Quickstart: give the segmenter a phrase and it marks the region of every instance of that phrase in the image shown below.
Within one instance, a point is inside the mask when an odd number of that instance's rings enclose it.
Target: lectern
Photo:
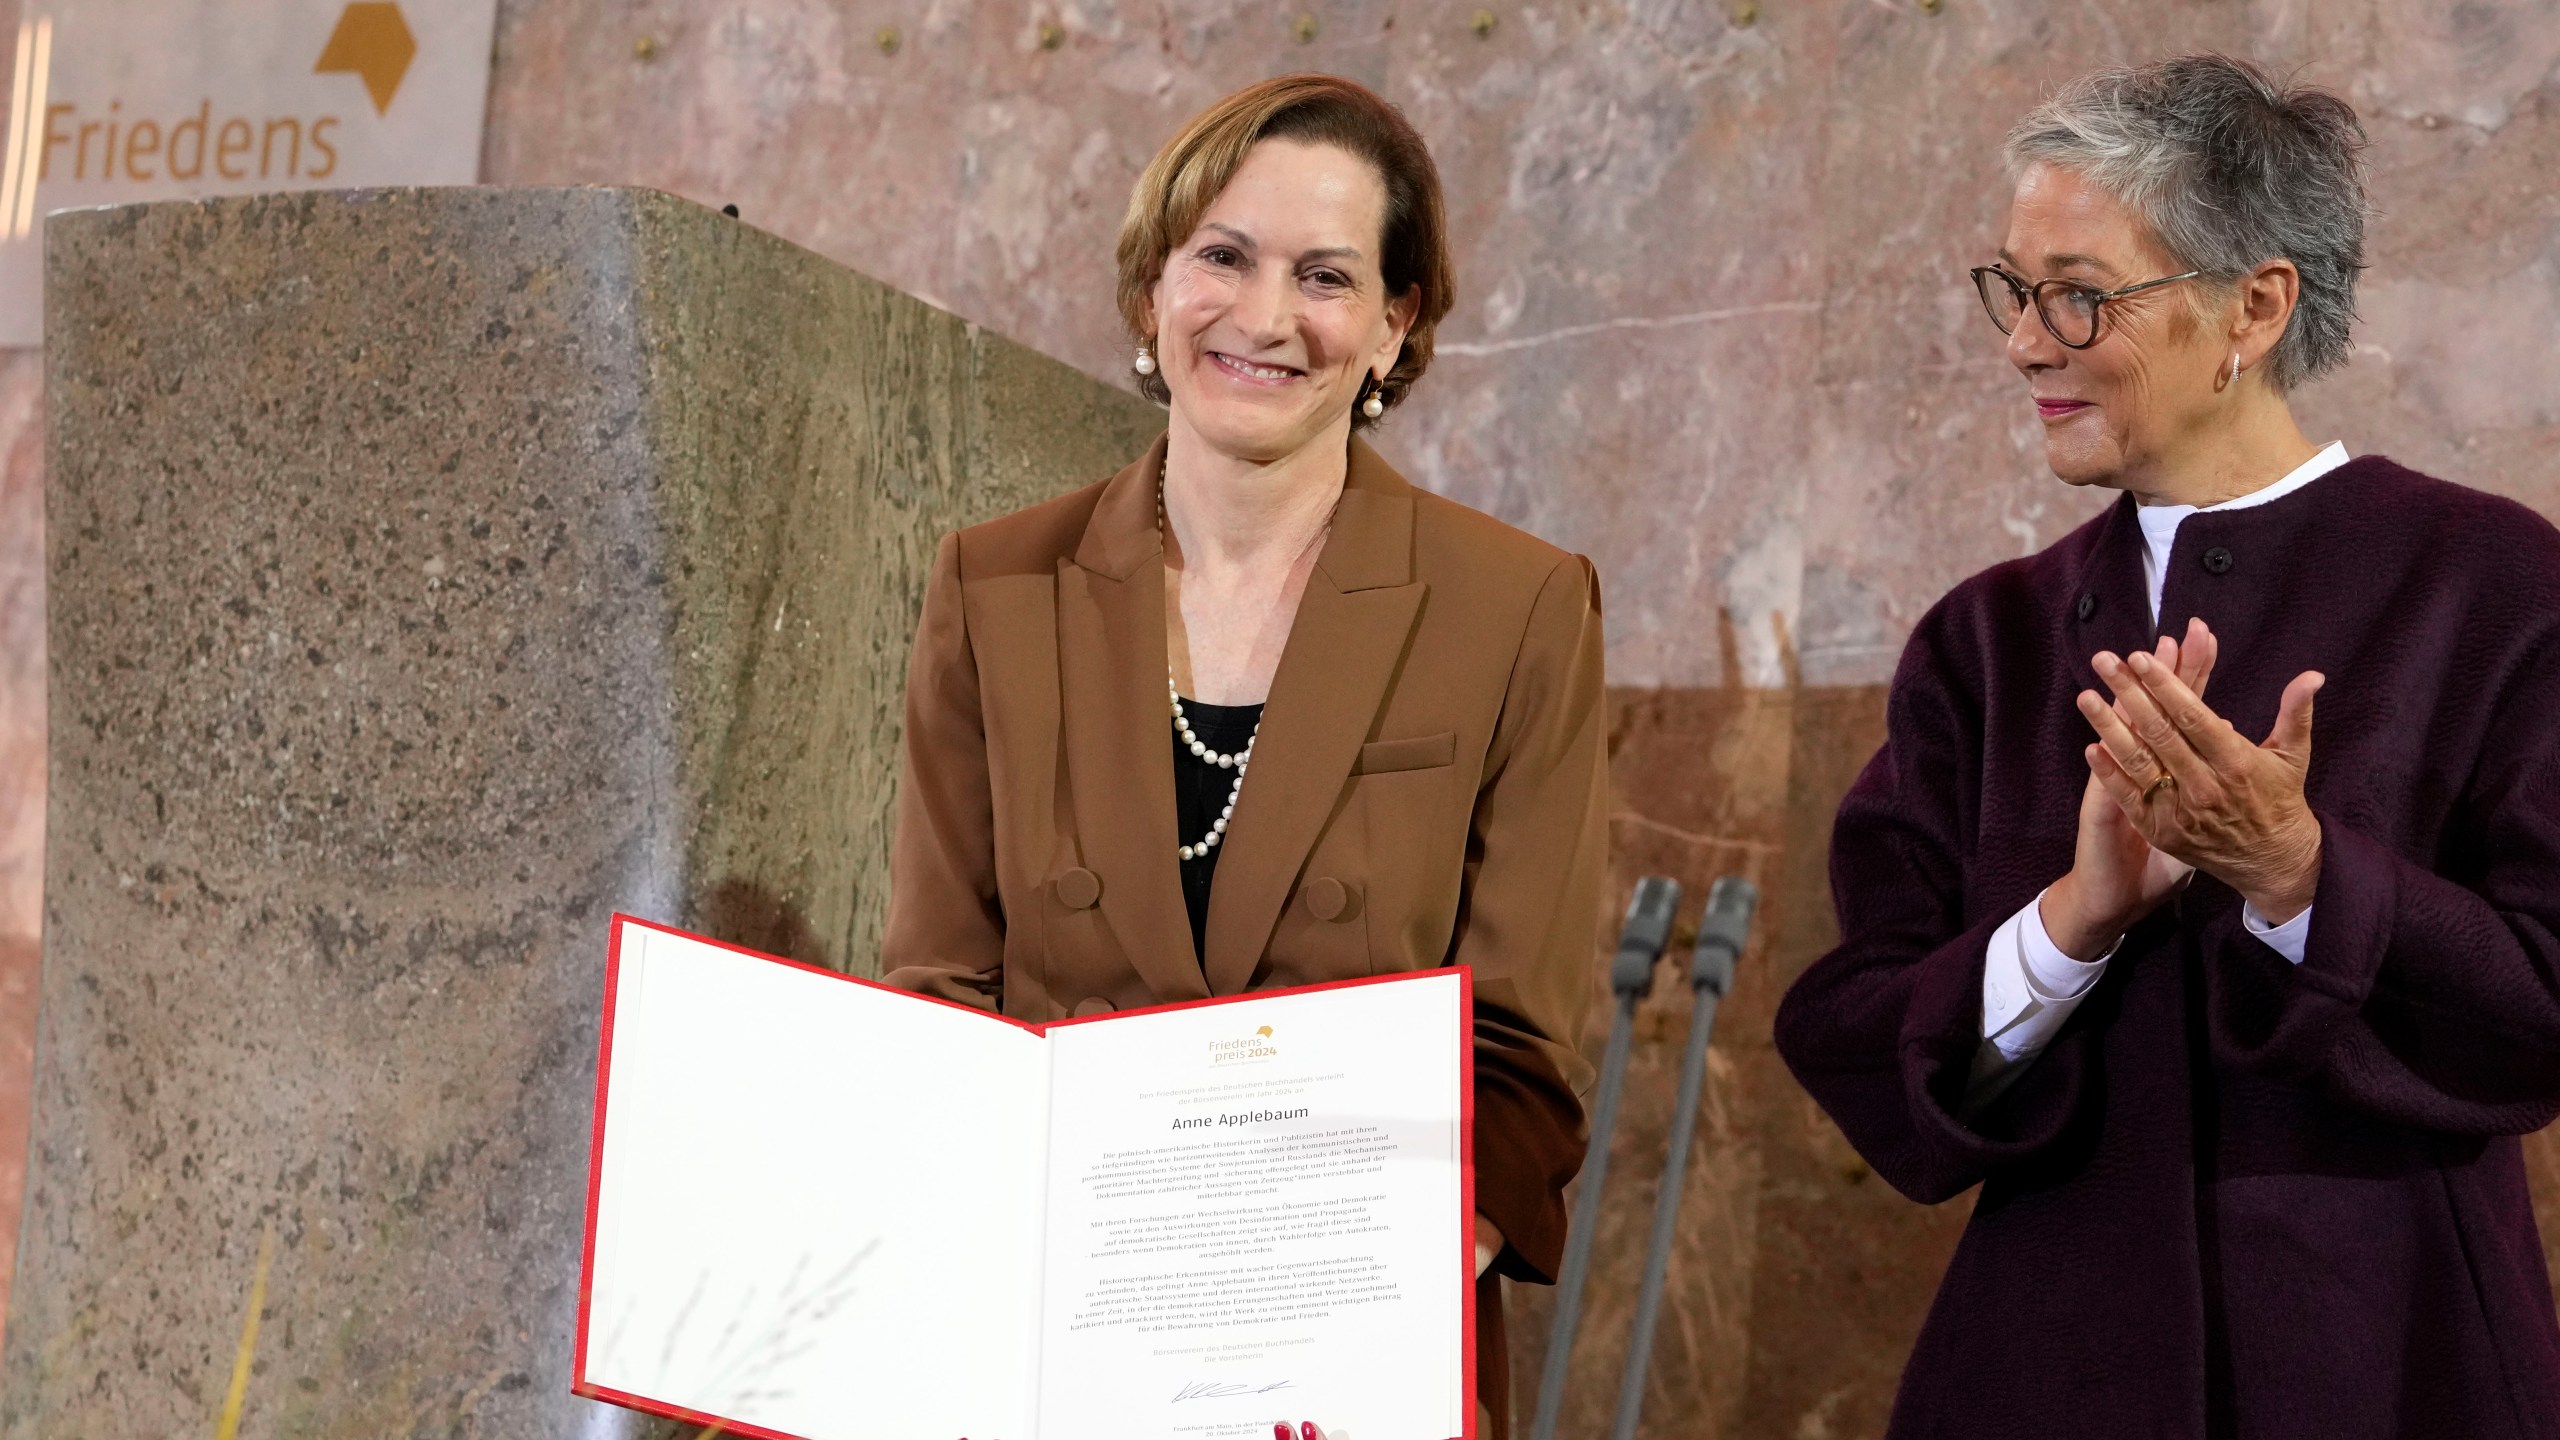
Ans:
[[[713,211],[634,189],[447,189],[293,194],[74,212],[49,221],[47,398],[51,757],[41,1020],[26,1209],[0,1378],[4,1440],[209,1434],[228,1389],[262,1237],[274,1247],[241,1435],[593,1437],[637,1432],[624,1413],[570,1397],[570,1365],[606,921],[619,908],[839,969],[869,970],[881,921],[904,660],[937,535],[1110,474],[1161,425],[1149,404]]]

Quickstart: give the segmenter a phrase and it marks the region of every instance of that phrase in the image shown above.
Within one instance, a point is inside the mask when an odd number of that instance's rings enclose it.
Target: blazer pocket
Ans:
[[[1443,732],[1435,735],[1370,742],[1362,746],[1352,771],[1356,775],[1434,768],[1454,764],[1455,755],[1454,732]]]

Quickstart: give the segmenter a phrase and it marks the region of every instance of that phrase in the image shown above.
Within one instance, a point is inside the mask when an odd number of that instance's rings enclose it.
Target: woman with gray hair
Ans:
[[[2560,533],[2521,506],[2304,438],[2287,396],[2346,359],[2365,212],[2356,117],[2343,100],[2202,55],[2087,77],[2026,118],[2009,138],[2015,184],[2005,245],[1973,278],[2031,395],[2059,479],[2123,492],[2100,516],[2044,551],[1968,579],[1920,621],[1893,682],[1885,742],[1839,810],[1831,869],[1843,943],[1795,983],[1776,1022],[1788,1064],[1882,1177],[1924,1203],[1983,1189],[1901,1385],[1892,1436],[2560,1437],[2560,1333],[2516,1139],[2560,1116]]]

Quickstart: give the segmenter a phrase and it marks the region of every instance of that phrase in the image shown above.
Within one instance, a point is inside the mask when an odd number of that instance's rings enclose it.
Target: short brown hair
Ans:
[[[1401,353],[1377,393],[1385,407],[1394,407],[1431,361],[1434,329],[1453,303],[1453,275],[1447,251],[1439,175],[1421,136],[1397,108],[1357,82],[1324,74],[1298,74],[1266,80],[1232,94],[1197,115],[1159,151],[1135,184],[1118,239],[1118,302],[1126,326],[1142,343],[1152,339],[1145,324],[1151,295],[1173,246],[1187,238],[1260,140],[1282,138],[1336,146],[1368,162],[1380,176],[1386,195],[1380,262],[1386,290],[1391,299],[1419,289],[1419,303]],[[1140,377],[1140,390],[1162,403],[1170,397],[1160,373]],[[1354,427],[1366,427],[1369,418],[1354,408]]]

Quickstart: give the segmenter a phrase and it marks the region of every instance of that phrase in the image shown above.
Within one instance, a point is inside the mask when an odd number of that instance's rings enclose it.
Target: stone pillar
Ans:
[[[623,908],[858,972],[875,963],[905,652],[937,536],[1110,473],[1160,426],[1154,407],[726,217],[658,194],[608,188],[309,193],[82,211],[49,222],[51,784],[41,1020],[26,1209],[0,1379],[4,1440],[210,1433],[230,1381],[263,1235],[274,1245],[241,1435],[581,1437],[636,1428],[568,1392],[606,918]]]

